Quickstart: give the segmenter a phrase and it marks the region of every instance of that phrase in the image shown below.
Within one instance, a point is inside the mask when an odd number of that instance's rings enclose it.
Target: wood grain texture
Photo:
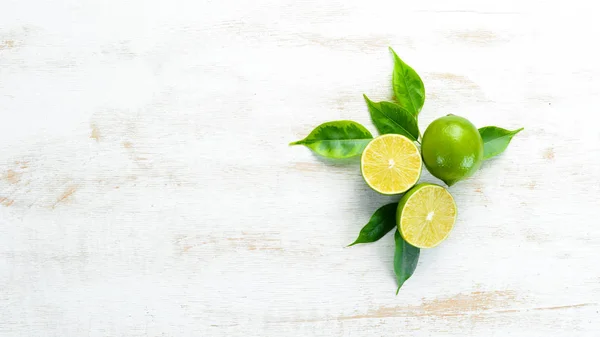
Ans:
[[[537,0],[494,2],[467,0],[452,1],[230,0],[213,1],[3,0],[0,17],[0,336],[266,336],[596,336],[600,328],[600,220],[600,137],[595,99],[600,95],[600,51],[594,47],[599,31],[596,2],[579,0],[562,3]],[[377,208],[396,199],[378,195],[364,185],[356,161],[332,162],[317,158],[306,149],[286,145],[307,135],[313,127],[330,120],[350,119],[372,127],[362,93],[376,101],[392,98],[389,45],[422,76],[428,95],[419,121],[422,131],[433,119],[449,113],[465,116],[478,126],[495,125],[508,129],[525,128],[502,155],[485,163],[477,175],[450,188],[459,207],[458,222],[448,240],[435,249],[423,251],[414,275],[395,297],[392,234],[375,244],[346,248]],[[428,173],[422,180],[436,182]]]

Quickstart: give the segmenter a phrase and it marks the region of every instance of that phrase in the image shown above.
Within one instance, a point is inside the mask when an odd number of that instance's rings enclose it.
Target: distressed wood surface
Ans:
[[[597,336],[600,329],[600,218],[600,133],[597,126],[600,83],[598,5],[591,1],[424,1],[222,0],[52,1],[2,0],[0,16],[0,336],[488,336]],[[450,188],[460,209],[457,225],[448,240],[435,249],[423,251],[416,272],[395,297],[392,234],[373,244],[346,248],[376,208],[395,199],[374,194],[363,182],[356,162],[332,163],[313,156],[307,149],[286,145],[307,135],[314,126],[329,120],[350,119],[366,124],[372,131],[362,93],[375,100],[390,99],[392,61],[388,45],[421,74],[428,94],[420,120],[422,130],[434,119],[451,112],[468,118],[478,126],[525,127],[504,154],[486,163],[475,176]],[[424,181],[437,181],[426,173]]]

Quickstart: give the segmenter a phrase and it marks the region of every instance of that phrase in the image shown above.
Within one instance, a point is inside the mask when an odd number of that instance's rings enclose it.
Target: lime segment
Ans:
[[[362,154],[361,161],[361,171],[366,182],[371,188],[380,193],[389,195],[403,193],[419,181],[422,168],[422,160],[418,149],[414,143],[406,137],[398,134],[385,134],[374,139],[368,144]]]
[[[403,238],[412,245],[421,248],[431,248],[436,246],[447,238],[454,225],[457,214],[457,208],[452,196],[446,189],[441,186],[427,183],[423,183],[417,185],[406,194],[403,197],[399,202],[397,214],[397,222],[398,228]]]

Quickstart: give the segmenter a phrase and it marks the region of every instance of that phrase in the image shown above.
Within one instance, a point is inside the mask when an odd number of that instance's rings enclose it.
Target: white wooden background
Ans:
[[[595,1],[448,1],[136,0],[1,0],[0,11],[0,337],[35,336],[524,336],[598,336],[600,329],[600,142],[598,98],[600,94],[599,8]],[[478,126],[525,127],[502,156],[485,163],[475,176],[450,188],[459,206],[458,223],[448,240],[435,249],[423,251],[415,274],[395,297],[392,234],[375,244],[346,248],[376,208],[396,198],[379,196],[364,185],[356,162],[332,163],[317,158],[304,148],[286,145],[306,135],[314,126],[329,120],[352,119],[373,129],[361,94],[366,93],[374,100],[390,99],[392,59],[386,47],[390,46],[422,75],[428,95],[420,120],[422,130],[434,119],[449,113],[465,116]],[[437,181],[426,173],[424,181]]]

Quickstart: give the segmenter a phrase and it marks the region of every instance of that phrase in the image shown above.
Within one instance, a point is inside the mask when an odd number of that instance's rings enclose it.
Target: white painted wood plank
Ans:
[[[8,336],[420,336],[595,336],[599,330],[600,272],[596,257],[600,245],[599,206],[600,146],[595,99],[600,93],[599,51],[593,47],[600,29],[596,22],[597,3],[579,0],[567,4],[538,1],[430,1],[410,3],[394,1],[132,1],[4,1],[0,13],[0,284],[0,336]],[[449,113],[465,116],[479,126],[525,127],[503,155],[486,163],[474,177],[450,188],[459,206],[459,221],[449,239],[436,249],[423,251],[416,272],[396,297],[392,265],[393,244],[391,235],[372,245],[346,248],[375,209],[394,198],[379,196],[364,184],[356,163],[330,163],[286,143],[303,137],[315,126],[328,120],[353,119],[371,127],[362,94],[378,100],[391,98],[391,58],[386,47],[391,46],[423,76],[428,96],[419,122],[422,130],[434,119]],[[426,173],[425,181],[437,181]]]

